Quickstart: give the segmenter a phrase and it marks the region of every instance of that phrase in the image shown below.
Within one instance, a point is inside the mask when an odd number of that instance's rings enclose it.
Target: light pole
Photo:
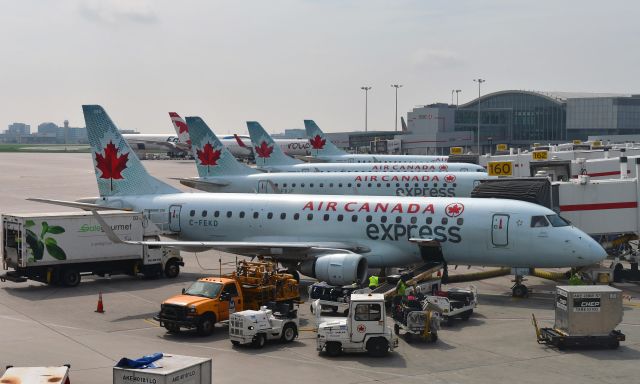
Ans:
[[[458,89],[459,90],[455,90],[456,96],[456,109],[458,109],[459,101],[459,93],[462,91]]]
[[[486,80],[479,78],[478,79],[474,79],[473,81],[478,83],[478,106],[477,127],[477,147],[479,157],[481,155],[480,150],[480,106],[481,88],[481,84],[485,82]]]
[[[397,131],[397,126],[398,118],[397,120],[398,110],[398,89],[402,87],[403,85],[396,84],[392,84],[391,87],[395,88],[395,118],[394,122],[395,126],[395,131]]]
[[[372,87],[370,86],[362,86],[361,89],[365,91],[365,132],[369,131],[368,130],[367,124],[368,114],[368,91],[372,89]]]
[[[451,92],[451,105],[453,105],[454,101],[454,93],[457,91],[452,89]]]

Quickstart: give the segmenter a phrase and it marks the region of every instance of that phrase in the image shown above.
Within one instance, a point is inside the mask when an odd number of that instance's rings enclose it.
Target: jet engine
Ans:
[[[339,253],[335,254],[329,254],[323,255],[313,260],[305,261],[300,264],[299,269],[304,275],[316,278],[321,281],[324,281],[331,285],[348,285],[355,282],[362,283],[366,280],[368,266],[366,258],[359,254],[353,253]]]

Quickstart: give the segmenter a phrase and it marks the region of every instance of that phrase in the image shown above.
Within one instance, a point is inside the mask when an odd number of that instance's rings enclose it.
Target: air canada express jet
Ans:
[[[242,255],[270,255],[286,266],[332,284],[347,284],[365,279],[368,267],[402,266],[427,260],[466,265],[521,267],[561,267],[589,265],[603,260],[606,254],[598,243],[545,207],[515,200],[455,198],[304,195],[184,193],[149,175],[101,106],[86,104],[83,108],[100,197],[94,204],[67,202],[58,203],[85,209],[124,208],[145,213],[146,217],[160,225],[177,240],[167,241],[124,241],[128,244],[146,244],[167,245],[192,250],[214,248]],[[545,226],[532,226],[539,221]]]
[[[400,162],[411,163],[434,162],[447,162],[449,156],[417,155],[397,155],[375,154],[351,154],[335,146],[313,120],[304,120],[306,133],[311,147],[311,153],[314,161],[334,162],[376,163],[393,163]]]
[[[473,188],[483,180],[488,178],[487,173],[471,172],[419,172],[415,173],[405,172],[391,173],[387,172],[335,173],[322,174],[305,172],[264,173],[239,163],[200,117],[187,117],[193,153],[199,177],[179,180],[183,185],[209,192],[240,193],[244,192],[273,193],[353,195],[396,196],[464,197],[469,196]]]
[[[308,163],[287,156],[280,150],[271,137],[258,122],[248,121],[247,126],[255,152],[256,165],[259,169],[271,172],[487,172],[482,166],[468,163],[448,163],[445,156],[443,162],[432,162],[426,161],[418,163],[413,163],[400,160],[389,162],[363,162]]]

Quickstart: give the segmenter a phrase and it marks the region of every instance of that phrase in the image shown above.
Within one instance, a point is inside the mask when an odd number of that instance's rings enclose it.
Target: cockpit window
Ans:
[[[533,216],[531,220],[531,227],[535,228],[536,227],[545,227],[549,226],[549,223],[545,217],[546,216]]]
[[[566,220],[562,218],[558,215],[548,215],[545,217],[547,217],[553,227],[559,227],[568,226],[570,225]]]

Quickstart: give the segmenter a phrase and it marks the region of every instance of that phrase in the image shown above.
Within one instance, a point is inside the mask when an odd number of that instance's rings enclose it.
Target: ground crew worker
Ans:
[[[397,284],[396,287],[396,295],[399,296],[405,296],[407,286],[403,279],[399,279]]]
[[[369,277],[369,288],[373,290],[374,289],[378,287],[379,281],[379,277],[374,275],[373,275]]]

